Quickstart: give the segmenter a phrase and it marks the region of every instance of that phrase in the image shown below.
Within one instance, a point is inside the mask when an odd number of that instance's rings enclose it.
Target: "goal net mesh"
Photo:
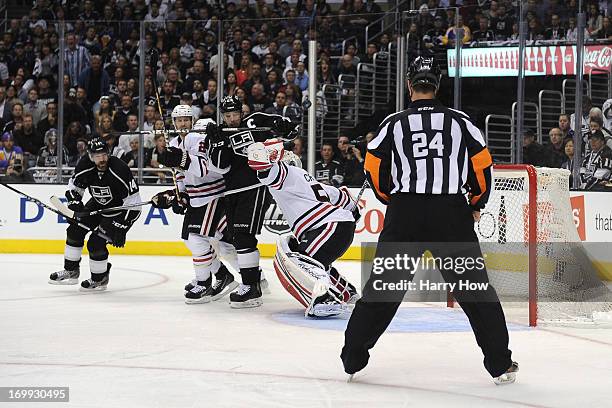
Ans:
[[[589,254],[580,239],[574,222],[569,193],[569,171],[561,169],[535,168],[535,183],[528,176],[527,166],[505,166],[505,169],[493,168],[494,186],[487,205],[481,213],[481,220],[475,225],[486,261],[489,277],[505,308],[515,306],[536,308],[538,323],[585,323],[608,322],[612,313],[612,292],[599,277]],[[535,274],[536,290],[530,293],[530,274]],[[535,217],[536,232],[530,226],[530,217]],[[529,189],[536,189],[537,198],[534,202]]]

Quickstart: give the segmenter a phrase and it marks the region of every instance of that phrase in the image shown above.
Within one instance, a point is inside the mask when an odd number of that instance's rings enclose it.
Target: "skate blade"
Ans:
[[[348,376],[347,383],[349,383],[353,382],[354,376],[354,374],[351,374]]]
[[[92,288],[86,288],[80,287],[79,290],[80,292],[85,293],[95,293],[105,291],[107,288],[107,286],[98,286],[100,287]]]
[[[78,279],[66,279],[59,281],[57,281],[49,279],[48,282],[49,284],[56,285],[74,285],[78,283]]]
[[[514,383],[516,379],[516,372],[513,372],[509,373],[505,373],[498,377],[495,377],[493,380],[496,385],[508,385]]]
[[[234,281],[225,287],[222,291],[218,293],[214,296],[212,298],[213,301],[216,301],[224,297],[238,287],[238,282]]]
[[[263,305],[263,301],[259,298],[260,299],[251,299],[247,301],[243,302],[231,302],[230,300],[230,307],[236,309],[248,308],[252,308],[259,307]]]
[[[186,298],[185,301],[186,304],[202,304],[211,302],[211,298],[210,296],[207,296],[197,299]]]

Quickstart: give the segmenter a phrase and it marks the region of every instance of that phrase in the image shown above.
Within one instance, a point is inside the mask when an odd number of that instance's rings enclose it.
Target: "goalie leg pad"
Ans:
[[[280,281],[283,286],[299,303],[308,308],[312,301],[314,292],[316,297],[326,291],[329,286],[329,276],[320,262],[303,254],[291,251],[288,245],[292,234],[285,234],[278,238],[276,255],[274,261],[274,267]]]

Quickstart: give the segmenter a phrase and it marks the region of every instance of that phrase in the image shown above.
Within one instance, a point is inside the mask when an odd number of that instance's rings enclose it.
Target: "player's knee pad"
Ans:
[[[323,293],[330,286],[329,276],[326,272],[322,264],[309,256],[296,252],[291,251],[290,244],[291,234],[285,234],[280,236],[277,242],[277,248],[274,260],[274,268],[281,283],[286,290],[300,303],[307,309],[312,302],[313,296],[316,297]],[[318,293],[321,289],[321,283],[325,289],[322,293]]]
[[[90,260],[102,261],[107,259],[109,253],[106,244],[107,244],[106,240],[100,237],[96,234],[92,234],[89,239],[87,243],[87,247],[89,254]]]

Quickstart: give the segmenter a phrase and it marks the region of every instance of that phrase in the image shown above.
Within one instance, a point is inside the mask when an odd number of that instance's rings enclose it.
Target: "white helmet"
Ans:
[[[176,118],[181,117],[190,117],[193,124],[193,111],[190,105],[181,105],[183,104],[175,106],[171,114],[172,121],[174,126],[175,130],[178,130],[176,124]]]
[[[206,119],[198,119],[193,127],[193,130],[206,130],[207,126],[209,123],[213,123],[214,125],[215,121],[214,120],[209,118],[204,118]]]

